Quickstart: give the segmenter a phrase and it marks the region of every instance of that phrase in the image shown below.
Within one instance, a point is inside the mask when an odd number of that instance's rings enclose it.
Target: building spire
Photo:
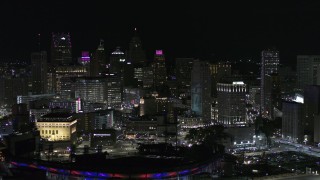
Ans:
[[[40,52],[41,50],[41,35],[42,34],[38,33],[38,46]]]
[[[134,29],[134,36],[138,36],[137,30],[136,26]]]
[[[99,46],[103,46],[104,42],[104,40],[102,39],[100,39],[100,43]]]

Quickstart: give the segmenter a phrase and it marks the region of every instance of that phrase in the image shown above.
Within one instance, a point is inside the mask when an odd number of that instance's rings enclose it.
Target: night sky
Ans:
[[[247,58],[260,61],[260,53],[262,49],[276,47],[280,52],[280,61],[285,64],[295,64],[297,54],[320,54],[320,1],[262,1],[249,2],[243,1],[207,1],[195,0],[191,1],[169,0],[156,1],[144,0],[91,1],[74,1],[70,2],[58,1],[43,1],[39,2],[23,1],[11,1],[0,2],[0,15],[1,21],[0,32],[0,59],[13,58],[28,60],[32,51],[38,50],[37,43],[37,34],[41,32],[41,49],[49,50],[51,32],[70,32],[72,37],[73,51],[73,56],[77,58],[82,50],[92,51],[97,47],[100,38],[105,39],[105,46],[108,53],[117,46],[121,46],[123,50],[128,48],[129,41],[133,34],[133,29],[137,27],[143,46],[148,52],[148,57],[152,59],[152,54],[155,49],[163,49],[169,61],[176,57],[193,57],[211,60],[215,59],[230,60],[236,60]]]

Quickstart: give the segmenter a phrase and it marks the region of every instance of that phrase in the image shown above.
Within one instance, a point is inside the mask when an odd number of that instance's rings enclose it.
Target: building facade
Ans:
[[[32,81],[32,93],[35,94],[43,94],[47,93],[47,53],[44,51],[40,51],[42,52],[36,52],[31,54],[31,63]]]
[[[303,109],[303,105],[302,103],[292,102],[283,102],[283,107],[282,128],[282,138],[298,143],[302,143],[304,140],[304,138],[303,133],[304,135],[303,120],[304,116]]]
[[[210,124],[211,122],[211,76],[210,72],[209,65],[207,62],[203,62],[198,60],[194,60],[193,65],[191,76],[191,108],[194,113],[198,116],[201,116],[204,122],[205,123]]]
[[[70,33],[52,33],[51,55],[51,63],[55,65],[68,64],[72,63],[72,51],[71,38]]]
[[[217,86],[217,96],[218,118],[218,123],[228,127],[241,126],[246,126],[248,123],[246,118],[245,99],[247,91],[247,85],[245,84],[241,81],[233,81],[235,82],[225,83],[218,83]]]
[[[271,117],[271,114],[267,114],[273,112],[271,94],[271,89],[267,88],[267,77],[273,74],[278,74],[279,68],[279,51],[275,50],[265,50],[261,52],[261,102],[261,110],[267,117]]]
[[[50,113],[41,117],[36,123],[36,125],[40,133],[41,138],[47,139],[49,141],[74,141],[76,137],[76,127],[77,119],[72,116],[71,114],[65,113]]]

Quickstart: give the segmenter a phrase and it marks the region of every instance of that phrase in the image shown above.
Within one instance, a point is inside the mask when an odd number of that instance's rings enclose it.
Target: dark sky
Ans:
[[[152,52],[156,49],[164,49],[169,60],[175,57],[197,57],[210,60],[216,58],[235,60],[245,58],[251,58],[258,60],[262,49],[276,47],[280,52],[280,61],[286,64],[295,63],[297,54],[320,54],[320,1],[304,1],[300,0],[280,1],[231,1],[171,0],[154,1],[150,0],[121,0],[111,1],[107,0],[73,1],[23,1],[5,0],[0,2],[0,23],[0,58],[8,58],[29,59],[30,52],[37,50],[37,34],[41,32],[41,39],[42,49],[49,49],[50,37],[50,32],[70,32],[72,37],[73,51],[74,58],[79,56],[81,50],[92,50],[97,47],[99,39],[103,37],[108,53],[118,45],[124,49],[128,48],[129,41],[133,34],[133,28],[137,27],[143,46],[148,51],[148,56],[152,58]]]

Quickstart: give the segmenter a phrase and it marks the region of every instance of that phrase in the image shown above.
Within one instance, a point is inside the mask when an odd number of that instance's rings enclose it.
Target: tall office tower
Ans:
[[[309,85],[304,88],[304,98],[305,112],[305,116],[303,124],[304,128],[304,132],[305,138],[308,143],[313,143],[314,139],[314,125],[315,120],[320,120],[314,117],[320,115],[320,86],[318,85]]]
[[[90,63],[91,59],[89,53],[89,51],[82,51],[81,53],[81,57],[78,58],[78,63],[82,65],[88,65]]]
[[[31,54],[31,60],[32,68],[31,66],[32,76],[32,93],[35,94],[43,94],[47,93],[47,67],[48,69],[47,62],[47,53],[44,51],[40,51],[42,52],[36,52]]]
[[[136,87],[141,87],[143,86],[143,82],[144,70],[143,72],[144,66],[142,66],[139,64],[133,64],[134,72],[134,76],[133,76],[136,82],[137,82],[136,85],[137,83]]]
[[[187,87],[189,88],[191,84],[191,73],[193,65],[193,58],[176,58],[175,60],[176,78],[179,86],[182,87]]]
[[[154,78],[153,79],[155,89],[156,89],[161,86],[165,84],[167,80],[167,73],[166,69],[165,58],[164,54],[162,50],[156,50],[154,57],[154,61],[152,62],[153,74]]]
[[[218,123],[228,127],[241,126],[246,126],[248,123],[246,119],[246,112],[245,105],[246,105],[245,101],[247,89],[247,85],[245,84],[241,81],[234,81],[232,82],[222,82],[217,84],[217,88],[218,116]]]
[[[283,113],[282,122],[282,138],[298,143],[302,143],[304,141],[303,134],[303,120],[304,116],[303,109],[303,105],[302,103],[294,102],[283,102],[282,108]]]
[[[75,79],[74,88],[75,98],[80,98],[86,102],[99,103],[105,103],[106,101],[106,79],[103,77],[79,77]]]
[[[68,99],[69,98],[72,96],[72,84],[71,78],[78,77],[85,77],[89,75],[88,68],[87,66],[75,65],[72,65],[68,66],[59,66],[55,67],[55,81],[54,79],[55,85],[55,93],[61,97],[62,98]]]
[[[135,27],[134,34],[134,35],[130,42],[129,47],[128,55],[128,59],[131,63],[136,64],[145,64],[147,59],[146,56],[145,52],[142,48],[142,46],[140,38],[137,33],[137,29]]]
[[[68,64],[72,63],[72,51],[71,38],[69,33],[52,33],[51,55],[51,63],[55,65]]]
[[[120,47],[117,47],[116,50],[111,53],[110,58],[110,65],[109,72],[112,73],[119,74],[123,74],[124,68],[124,66],[126,63],[125,53],[120,50]]]
[[[193,112],[197,115],[202,117],[203,122],[206,124],[210,124],[211,122],[211,77],[210,72],[209,65],[207,62],[203,62],[199,60],[194,60],[193,62],[193,66],[191,74],[191,108]]]
[[[106,76],[106,98],[107,106],[110,108],[120,108],[123,98],[123,89],[121,81],[121,77],[118,76],[114,74],[110,74]]]
[[[218,62],[220,63],[210,64],[210,68],[212,79],[212,95],[213,97],[217,97],[217,83],[222,79],[220,78],[231,76],[231,64],[228,62]]]
[[[146,67],[144,67],[142,68],[143,72],[143,76],[142,80],[143,84],[143,88],[152,88],[154,84],[154,69],[152,67],[148,66]]]
[[[286,67],[280,67],[279,71],[279,75],[281,87],[281,91],[287,93],[293,92],[297,85],[297,75],[296,71],[295,71],[290,67],[284,66]]]
[[[104,41],[102,40],[100,40],[100,43],[98,47],[95,52],[94,51],[93,57],[90,64],[90,76],[96,77],[94,76],[99,76],[101,73],[106,71],[106,64],[107,64],[106,60],[106,56],[104,46]]]
[[[266,93],[267,95],[266,88],[266,76],[273,74],[277,74],[279,69],[279,51],[273,50],[263,50],[261,54],[261,107],[262,112],[268,117],[270,117],[271,114],[267,114],[273,111],[273,109],[271,105],[267,103],[271,103],[271,99],[267,100]]]
[[[312,55],[313,56],[303,55],[298,55],[297,58],[297,70],[298,84],[298,88],[302,90],[307,86],[310,85],[320,85],[320,56]]]

